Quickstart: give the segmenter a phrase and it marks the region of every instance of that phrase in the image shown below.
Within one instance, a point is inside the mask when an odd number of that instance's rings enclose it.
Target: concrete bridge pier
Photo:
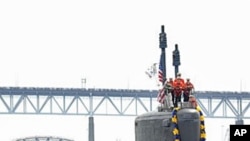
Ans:
[[[235,125],[244,125],[244,120],[242,119],[238,119],[235,121]]]
[[[89,141],[94,141],[94,118],[95,117],[91,116],[89,118]]]

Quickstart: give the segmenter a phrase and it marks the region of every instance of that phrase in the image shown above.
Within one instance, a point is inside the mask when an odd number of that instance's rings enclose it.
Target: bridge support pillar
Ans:
[[[238,119],[235,121],[235,125],[243,125],[244,123],[243,119]]]
[[[89,118],[89,141],[94,141],[94,118],[95,117],[91,116]]]

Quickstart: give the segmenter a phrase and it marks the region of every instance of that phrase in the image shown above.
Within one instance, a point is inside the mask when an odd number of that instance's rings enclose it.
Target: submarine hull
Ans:
[[[171,122],[172,113],[170,112],[150,112],[138,116],[135,120],[135,141],[168,141],[173,140],[173,135],[172,131]]]

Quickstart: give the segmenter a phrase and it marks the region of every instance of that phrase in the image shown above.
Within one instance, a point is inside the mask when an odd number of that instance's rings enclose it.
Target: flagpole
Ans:
[[[159,79],[162,83],[162,89],[159,91],[157,100],[162,104],[162,107],[158,107],[161,108],[158,110],[162,111],[169,110],[170,108],[169,102],[166,100],[169,99],[167,89],[165,89],[165,81],[167,80],[166,67],[166,56],[165,49],[167,46],[167,39],[166,34],[164,30],[164,25],[162,25],[161,28],[161,33],[158,35],[160,36],[159,39],[160,43],[159,46],[161,50],[160,62],[159,67]]]
[[[159,34],[160,38],[159,36],[160,43],[159,47],[161,48],[161,57],[163,58],[161,58],[163,62],[162,63],[162,67],[163,79],[162,84],[163,86],[167,78],[166,71],[166,61],[165,52],[165,48],[167,48],[167,39],[166,34],[164,30],[164,25],[162,25],[161,28],[161,33]]]

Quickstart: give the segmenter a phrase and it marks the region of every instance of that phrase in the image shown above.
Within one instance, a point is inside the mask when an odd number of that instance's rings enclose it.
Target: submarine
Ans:
[[[171,104],[171,94],[167,92],[162,105],[158,106],[156,111],[152,111],[139,115],[135,119],[134,123],[135,133],[135,141],[205,141],[206,139],[205,124],[204,117],[200,108],[196,103],[196,107],[189,101],[179,101],[177,105],[173,106]],[[160,39],[161,57],[159,67],[162,71],[160,72],[162,76],[158,79],[163,81],[162,85],[164,88],[164,83],[167,77],[166,75],[165,56],[165,49],[167,46],[167,42],[166,33],[164,32],[164,28],[163,24],[161,28]],[[179,71],[178,67],[180,64],[180,57],[178,47],[178,45],[175,45],[175,49],[173,52],[173,66],[175,66],[175,78]],[[189,98],[191,97],[195,99],[195,95],[190,95]]]
[[[204,122],[204,118],[201,114],[200,109],[198,109],[194,107],[188,102],[181,102],[178,107],[174,108],[172,111],[166,110],[168,111],[153,111],[137,116],[135,120],[135,141],[205,141],[206,139]]]

